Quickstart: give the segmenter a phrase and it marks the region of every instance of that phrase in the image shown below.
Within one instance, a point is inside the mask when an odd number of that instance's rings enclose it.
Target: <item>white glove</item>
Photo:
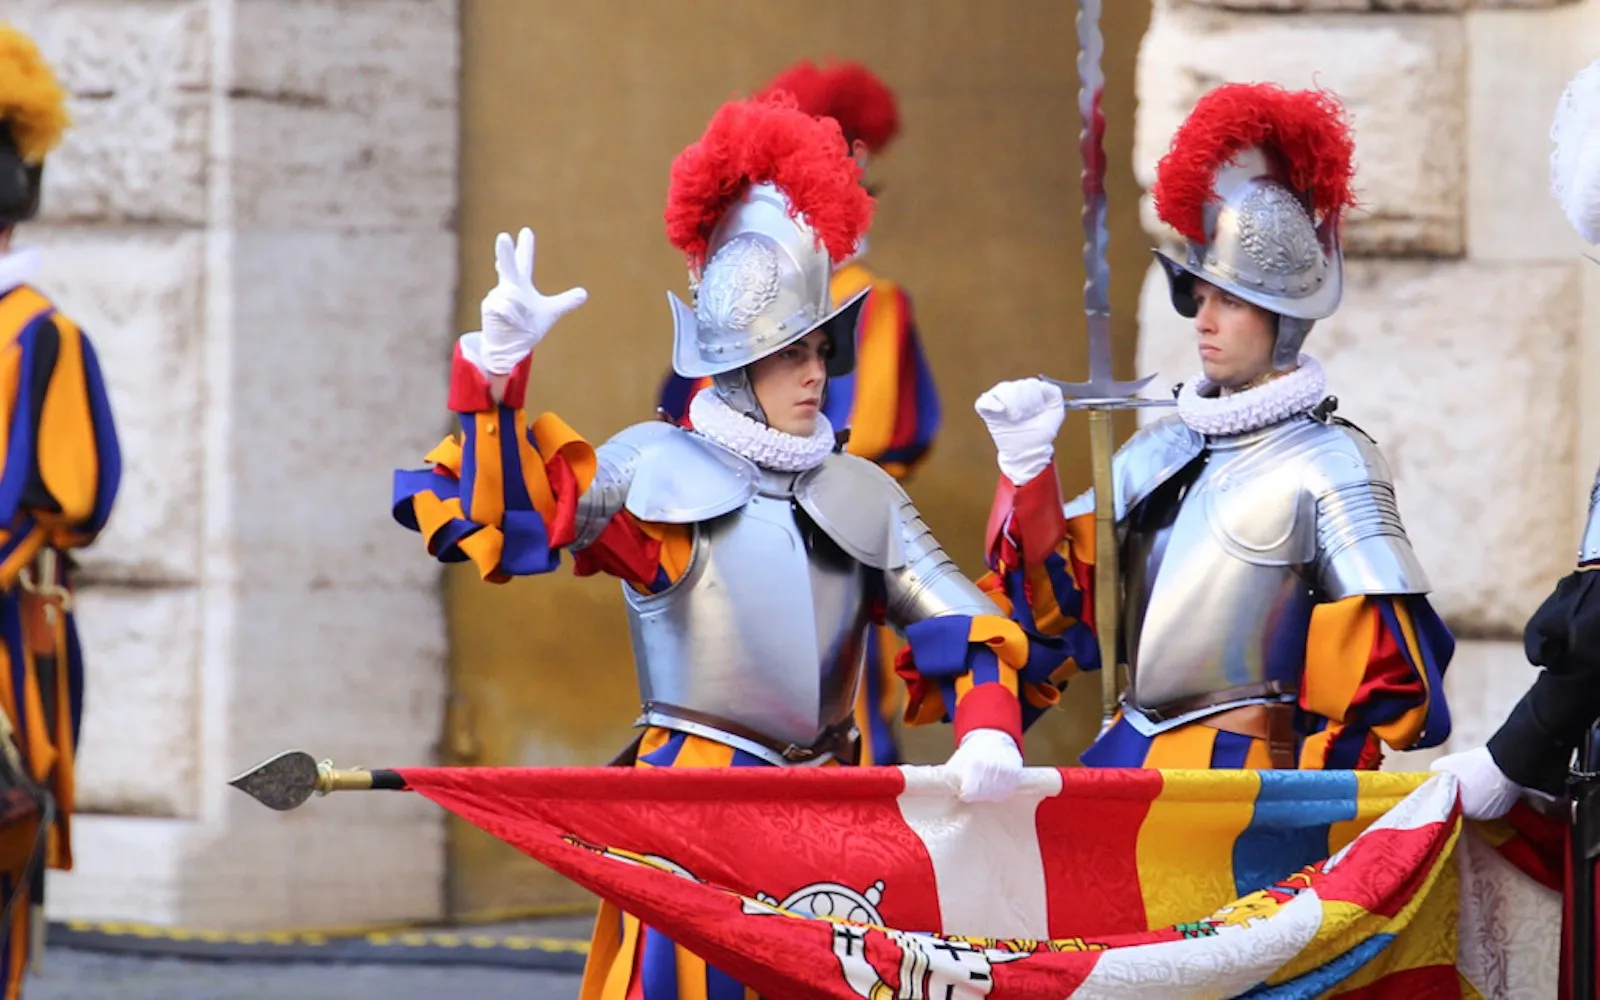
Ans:
[[[1019,749],[1010,735],[997,729],[976,729],[967,733],[944,767],[958,778],[960,800],[967,802],[998,801],[1011,797],[1022,778],[1023,759]]]
[[[1058,387],[1040,378],[1000,382],[977,398],[974,407],[987,426],[997,450],[997,462],[1003,474],[1015,485],[1021,486],[1035,478],[1047,467],[1053,456],[1053,445],[1065,415],[1064,400]]]
[[[557,319],[586,302],[587,292],[582,288],[573,288],[554,296],[541,295],[533,285],[535,238],[531,229],[523,227],[514,245],[509,234],[499,233],[495,247],[497,284],[484,298],[481,305],[482,333],[479,345],[479,360],[490,375],[507,375],[547,334]]]
[[[1498,818],[1508,812],[1521,796],[1523,789],[1504,774],[1494,760],[1488,749],[1484,746],[1463,752],[1443,756],[1433,763],[1430,770],[1447,772],[1456,776],[1460,786],[1460,796],[1463,813],[1467,818],[1482,820]]]

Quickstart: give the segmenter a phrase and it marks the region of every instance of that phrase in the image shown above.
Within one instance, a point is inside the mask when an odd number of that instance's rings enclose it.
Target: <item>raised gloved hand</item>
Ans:
[[[1049,464],[1053,456],[1054,442],[1065,415],[1064,399],[1058,387],[1040,378],[1000,382],[977,398],[974,407],[985,423],[997,449],[997,462],[1003,474],[1015,485],[1021,486],[1037,477]]]
[[[1020,782],[1024,765],[1020,750],[1010,735],[998,729],[976,729],[966,733],[957,749],[944,766],[958,778],[960,800],[967,802],[998,801],[1011,797]]]
[[[1486,747],[1479,747],[1467,751],[1443,756],[1433,763],[1430,770],[1452,773],[1458,779],[1463,814],[1468,818],[1481,820],[1502,817],[1519,800],[1523,789],[1504,774]]]
[[[553,296],[542,295],[533,285],[535,238],[531,229],[523,227],[514,244],[510,235],[502,232],[497,237],[495,249],[498,284],[485,295],[481,305],[482,330],[477,358],[490,375],[507,375],[547,334],[557,319],[586,302],[588,292],[579,286]]]

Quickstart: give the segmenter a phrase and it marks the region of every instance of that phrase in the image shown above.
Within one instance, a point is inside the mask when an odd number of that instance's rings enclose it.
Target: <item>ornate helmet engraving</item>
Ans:
[[[1169,280],[1174,307],[1184,316],[1196,315],[1193,281],[1200,279],[1280,316],[1274,363],[1279,368],[1293,367],[1310,324],[1335,312],[1342,294],[1342,252],[1338,233],[1343,211],[1352,206],[1353,144],[1336,98],[1319,91],[1287,92],[1275,86],[1230,84],[1213,90],[1197,103],[1159,167],[1154,193],[1160,217],[1187,238],[1183,251],[1156,250]]]
[[[675,323],[674,370],[688,378],[729,373],[775,352],[825,325],[834,336],[828,374],[841,375],[853,369],[855,317],[864,293],[835,308],[829,290],[833,262],[852,253],[870,217],[872,200],[859,183],[860,169],[849,156],[837,123],[798,112],[790,95],[782,94],[759,100],[731,102],[720,110],[701,140],[683,152],[674,165],[667,215],[669,234],[689,258],[693,308],[669,292]]]

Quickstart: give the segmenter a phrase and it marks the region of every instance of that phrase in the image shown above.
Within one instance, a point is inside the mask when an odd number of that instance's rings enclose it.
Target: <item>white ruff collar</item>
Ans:
[[[828,418],[819,411],[815,429],[809,437],[801,437],[774,429],[735,411],[711,387],[693,395],[689,415],[695,432],[766,469],[782,472],[798,472],[818,467],[835,448],[835,433]]]
[[[36,248],[22,247],[0,256],[0,294],[6,293],[17,287],[27,283],[36,276],[40,268],[40,254]]]
[[[1230,395],[1210,395],[1217,387],[1202,376],[1182,385],[1177,402],[1180,418],[1192,430],[1210,436],[1223,436],[1241,434],[1269,426],[1310,410],[1322,400],[1326,386],[1326,377],[1322,366],[1311,356],[1303,354],[1299,356],[1299,367],[1260,386]]]

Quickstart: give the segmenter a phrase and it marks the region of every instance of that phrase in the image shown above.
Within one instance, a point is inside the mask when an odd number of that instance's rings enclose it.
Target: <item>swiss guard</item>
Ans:
[[[862,261],[869,237],[863,233],[853,253],[835,265],[828,288],[832,303],[843,304],[865,293],[858,310],[854,371],[830,379],[821,409],[835,428],[847,433],[844,451],[874,462],[901,482],[906,482],[931,449],[941,421],[939,396],[922,347],[909,296],[901,286],[869,269]],[[761,92],[766,95],[783,92],[793,95],[801,111],[835,120],[863,172],[900,132],[898,105],[893,91],[873,71],[856,62],[830,62],[820,67],[806,59],[779,73]],[[895,675],[894,658],[902,644],[891,627],[880,625],[869,633],[866,650],[868,664],[858,699],[856,720],[861,733],[860,762],[864,765],[888,765],[902,762],[895,726],[903,711],[904,688]],[[686,422],[690,397],[711,385],[711,377],[687,378],[673,372],[663,385],[659,406],[662,413],[673,421]]]
[[[553,413],[537,413],[526,399],[532,351],[560,317],[587,299],[581,288],[546,297],[533,286],[534,238],[529,230],[497,240],[498,283],[482,302],[482,330],[461,337],[453,360],[450,402],[462,429],[427,456],[430,468],[396,474],[396,517],[422,534],[431,555],[445,561],[470,560],[488,582],[553,571],[567,549],[579,574],[604,572],[622,581],[642,702],[638,738],[618,762],[643,767],[813,767],[855,762],[859,738],[853,716],[867,635],[878,622],[895,625],[908,641],[898,667],[910,683],[910,712],[919,722],[954,721],[958,748],[948,764],[964,799],[994,799],[1010,794],[1021,775],[1019,689],[1044,684],[1055,663],[949,560],[895,480],[874,463],[841,451],[824,405],[830,380],[849,375],[855,362],[855,321],[867,288],[840,304],[829,298],[834,266],[856,252],[874,206],[835,120],[805,114],[788,95],[726,104],[673,164],[665,218],[669,239],[689,260],[691,304],[669,295],[674,326],[673,369],[686,379],[712,379],[689,405],[689,427],[658,421],[628,427],[595,449]],[[581,996],[590,1000],[739,992],[733,980],[609,903],[601,908]]]
[[[1600,715],[1600,480],[1597,476],[1574,571],[1561,580],[1527,624],[1524,635],[1526,658],[1543,671],[1487,745],[1440,758],[1433,767],[1454,773],[1460,781],[1463,812],[1476,819],[1503,816],[1526,790],[1553,796],[1565,796],[1573,754]],[[1595,62],[1574,77],[1564,92],[1553,123],[1552,194],[1583,241],[1600,246],[1600,62]]]
[[[1119,563],[1119,656],[1131,678],[1104,732],[1081,759],[1092,767],[1370,769],[1379,767],[1383,745],[1399,750],[1438,745],[1450,731],[1441,682],[1454,641],[1426,599],[1430,584],[1407,539],[1387,464],[1373,440],[1335,414],[1323,367],[1301,348],[1315,323],[1336,311],[1342,294],[1341,219],[1352,203],[1353,145],[1340,104],[1331,93],[1232,83],[1200,99],[1159,165],[1154,197],[1161,218],[1187,241],[1178,251],[1158,251],[1174,309],[1193,320],[1201,373],[1178,389],[1176,412],[1143,428],[1116,453],[1111,472]],[[1061,504],[1052,446],[1065,414],[1062,391],[1046,379],[997,384],[975,404],[995,440],[1002,479],[991,521],[990,559],[1025,626],[1076,639],[1077,655],[1060,674],[1107,667],[1093,648],[1094,491]]]
[[[91,544],[105,526],[120,482],[120,458],[112,414],[93,345],[75,324],[30,284],[40,268],[39,252],[16,245],[16,227],[38,213],[46,156],[59,144],[69,123],[65,92],[29,37],[0,23],[0,340],[5,346],[0,374],[7,423],[0,471],[0,635],[1,675],[0,699],[0,869],[0,920],[6,931],[0,964],[5,1000],[17,999],[31,950],[42,948],[44,868],[70,869],[75,755],[83,702],[84,671],[73,604],[70,551]]]

